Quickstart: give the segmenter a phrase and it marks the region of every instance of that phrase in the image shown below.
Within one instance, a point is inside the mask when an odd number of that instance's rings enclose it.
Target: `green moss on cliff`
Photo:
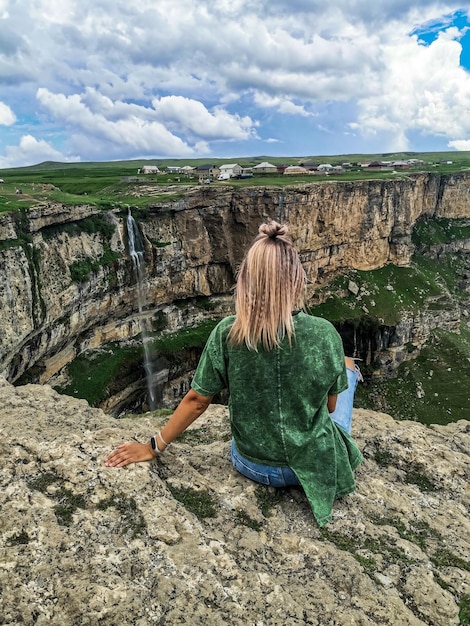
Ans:
[[[105,350],[97,352],[80,354],[67,368],[67,372],[70,382],[64,386],[56,387],[57,391],[76,397],[85,399],[93,406],[97,406],[106,399],[113,381],[124,374],[127,370],[140,365],[141,357],[141,350],[136,347],[121,348],[116,344],[108,344]]]
[[[86,352],[78,356],[66,369],[67,376],[70,382],[66,385],[55,387],[58,392],[85,399],[93,406],[99,406],[110,394],[114,386],[114,382],[128,379],[144,378],[145,374],[143,368],[143,347],[139,342],[128,345],[114,342],[106,345],[106,347],[98,351]],[[168,359],[185,351],[197,348],[202,349],[210,333],[217,321],[207,321],[196,327],[188,329],[162,337],[156,337],[151,341],[150,348],[151,357],[155,362],[163,354]],[[157,317],[156,326],[160,327],[161,319]]]
[[[67,395],[85,399],[93,406],[97,406],[108,397],[110,388],[114,380],[125,376],[127,371],[141,367],[142,359],[142,348],[137,346],[128,346],[122,347],[116,343],[110,343],[103,350],[80,354],[67,368],[67,375],[70,382],[64,386],[57,386],[56,390]]]
[[[127,497],[123,494],[117,493],[111,497],[100,501],[97,506],[97,510],[105,511],[112,507],[116,509],[120,516],[120,522],[119,524],[121,533],[125,534],[129,534],[131,539],[135,539],[144,533],[147,529],[147,525],[144,517],[141,511],[140,511],[134,498]]]
[[[418,220],[413,231],[412,239],[418,250],[414,255],[410,267],[401,267],[390,265],[371,271],[352,271],[345,275],[339,277],[320,291],[329,294],[327,301],[311,310],[315,314],[324,317],[333,322],[369,317],[376,318],[386,325],[395,325],[403,318],[404,314],[415,314],[427,308],[431,310],[445,310],[451,308],[457,302],[466,299],[467,295],[460,287],[461,280],[470,273],[470,260],[467,255],[449,252],[436,259],[424,254],[433,244],[448,244],[458,241],[470,240],[470,220]],[[347,288],[350,280],[357,284],[359,291],[357,296],[349,292]]]
[[[87,282],[90,278],[92,273],[94,273],[98,271],[100,267],[111,265],[121,257],[120,253],[112,251],[109,247],[105,247],[105,250],[102,256],[98,259],[94,259],[88,258],[76,261],[70,265],[70,273],[72,281],[79,283]]]
[[[167,335],[155,340],[153,344],[156,350],[160,353],[165,355],[174,353],[184,349],[195,348],[202,348],[205,344],[212,330],[218,322],[218,320],[207,320],[196,327],[184,329],[176,333]]]
[[[459,603],[459,626],[470,626],[470,595],[464,595],[461,599]]]
[[[27,481],[28,487],[32,490],[39,491],[56,501],[57,503],[53,508],[59,524],[65,526],[70,526],[73,521],[73,516],[77,509],[84,509],[86,506],[86,496],[82,494],[76,493],[64,486],[64,480],[59,476],[52,472],[43,472]]]
[[[430,246],[438,244],[447,244],[456,241],[470,239],[470,223],[468,219],[456,219],[435,218],[431,219],[422,219],[417,221],[414,227],[412,235],[412,243],[420,249],[428,249]]]
[[[359,386],[356,405],[383,411],[399,419],[408,419],[430,424],[434,423],[443,424],[460,419],[470,419],[470,408],[468,404],[468,390],[470,386],[470,328],[462,327],[460,334],[439,330],[435,330],[417,358],[401,364],[396,371],[394,378],[376,381],[366,386]]]
[[[84,233],[92,235],[93,234],[99,234],[105,241],[109,241],[115,232],[115,225],[106,219],[107,218],[99,213],[77,221],[61,224],[57,224],[44,227],[41,231],[44,239],[50,240],[65,233],[71,236],[80,236]]]
[[[353,271],[344,276],[338,278],[322,290],[330,295],[324,303],[312,308],[312,312],[333,322],[339,322],[352,319],[363,320],[367,318],[380,320],[380,323],[391,326],[396,325],[403,317],[404,313],[417,313],[432,299],[448,295],[447,288],[436,283],[436,262],[418,256],[410,267],[400,267],[389,265],[370,271]],[[445,264],[439,266],[439,270],[448,281],[455,285],[455,274],[453,274],[452,262],[450,258]],[[349,280],[353,281],[360,290],[357,296],[346,290]]]
[[[7,545],[12,546],[27,545],[31,539],[28,534],[23,528],[21,531],[14,534],[10,536],[7,540]]]

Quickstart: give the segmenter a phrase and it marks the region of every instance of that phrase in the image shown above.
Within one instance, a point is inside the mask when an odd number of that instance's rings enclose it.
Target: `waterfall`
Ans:
[[[148,326],[148,320],[143,313],[144,308],[147,302],[146,283],[146,273],[144,253],[144,247],[138,226],[131,213],[128,208],[127,225],[129,252],[132,260],[137,286],[137,299],[139,314],[139,320],[144,353],[144,367],[146,376],[148,396],[148,402],[150,410],[154,410],[156,403],[155,393],[153,387],[153,365],[151,357],[151,335]]]

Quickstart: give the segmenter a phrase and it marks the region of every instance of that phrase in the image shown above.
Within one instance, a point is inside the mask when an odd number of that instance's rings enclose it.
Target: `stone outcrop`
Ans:
[[[470,422],[461,421],[445,426],[425,426],[411,422],[396,422],[385,414],[355,410],[353,433],[366,458],[357,472],[357,491],[335,503],[333,521],[319,530],[301,489],[280,490],[258,486],[234,472],[229,459],[229,428],[226,407],[213,406],[157,461],[121,469],[106,468],[102,461],[115,445],[132,438],[146,440],[163,421],[151,414],[117,421],[83,401],[59,395],[48,386],[28,385],[16,388],[0,377],[0,509],[0,623],[60,626],[134,624],[266,626],[305,625],[457,626],[470,601],[470,579],[468,557],[470,552],[469,491]]]
[[[143,233],[147,263],[146,291],[149,305],[143,312],[153,323],[156,314],[163,311],[168,323],[168,330],[178,330],[177,325],[204,319],[204,313],[189,310],[192,300],[206,296],[222,298],[230,293],[236,269],[261,222],[269,218],[288,222],[311,281],[310,292],[346,269],[374,269],[386,264],[407,265],[412,255],[411,233],[416,220],[425,217],[461,218],[470,216],[470,175],[446,175],[420,174],[392,180],[322,182],[283,188],[188,188],[180,200],[155,202],[146,212],[135,215]],[[91,205],[71,207],[51,204],[14,214],[0,216],[0,309],[2,313],[2,332],[0,336],[0,372],[13,382],[27,371],[33,381],[45,382],[78,354],[111,341],[136,336],[140,330],[135,278],[127,251],[125,216],[116,209],[104,213]],[[85,228],[85,223],[99,215],[109,223],[108,233]],[[73,275],[73,267],[81,263],[89,264],[89,275],[79,282]],[[182,302],[190,313],[180,316]]]

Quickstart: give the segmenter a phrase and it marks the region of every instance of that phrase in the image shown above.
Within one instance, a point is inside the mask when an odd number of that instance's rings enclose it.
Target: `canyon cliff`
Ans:
[[[470,579],[468,557],[470,552],[469,491],[470,422],[429,427],[360,409],[354,411],[353,434],[365,457],[356,474],[357,491],[335,502],[332,522],[318,529],[303,492],[294,488],[279,491],[252,483],[232,469],[229,456],[230,438],[227,407],[213,405],[159,460],[122,469],[104,467],[104,460],[115,445],[133,438],[144,441],[161,426],[163,420],[150,413],[137,418],[116,420],[83,401],[59,394],[46,385],[13,386],[0,376],[0,532],[0,624],[62,626],[133,625],[270,626],[302,625],[323,626],[456,626],[468,623],[470,607]]]
[[[166,332],[190,327],[209,316],[203,307],[194,306],[201,298],[210,297],[219,317],[231,311],[231,291],[237,266],[261,222],[269,218],[288,223],[309,277],[309,299],[318,298],[317,289],[348,269],[369,270],[390,264],[405,266],[409,264],[413,251],[411,235],[417,220],[436,218],[470,218],[470,174],[436,175],[424,173],[390,180],[318,182],[295,187],[265,188],[199,187],[187,188],[180,198],[159,196],[146,210],[133,210],[144,240],[147,275],[145,288],[147,303],[142,312],[138,312],[136,280],[128,253],[125,212],[114,209],[104,211],[92,205],[66,206],[53,203],[0,216],[0,309],[2,313],[2,332],[0,338],[0,372],[12,383],[27,373],[29,381],[45,383],[82,352],[104,346],[108,342],[136,337],[140,331],[139,318],[147,317],[155,329],[163,319]],[[460,311],[454,308],[442,322],[452,329],[459,325]],[[413,320],[404,320],[402,343],[413,340]]]

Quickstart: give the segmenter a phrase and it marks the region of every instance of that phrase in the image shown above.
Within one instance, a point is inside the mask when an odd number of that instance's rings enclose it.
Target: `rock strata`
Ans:
[[[229,459],[229,429],[226,406],[214,406],[157,461],[120,470],[104,467],[103,460],[112,447],[133,437],[144,441],[165,419],[149,413],[138,418],[114,419],[83,401],[57,394],[48,386],[28,385],[16,388],[0,377],[1,471],[0,510],[0,623],[51,626],[132,624],[270,626],[290,624],[337,625],[457,626],[470,601],[469,533],[470,423],[463,420],[446,426],[425,426],[411,422],[395,422],[390,416],[356,409],[353,432],[366,458],[357,472],[357,491],[336,503],[332,522],[319,530],[301,490],[278,491],[253,484],[232,470]]]
[[[136,218],[142,231],[147,265],[146,289],[148,304],[144,313],[151,323],[157,313],[171,318],[171,304],[186,307],[190,301],[205,297],[220,298],[230,294],[236,270],[260,223],[270,218],[288,223],[310,280],[309,297],[313,297],[314,287],[325,285],[334,277],[348,270],[372,270],[388,264],[407,266],[413,253],[411,234],[417,219],[470,218],[470,174],[443,175],[423,173],[389,180],[335,181],[283,187],[258,187],[237,189],[230,186],[186,189],[178,201],[162,197]],[[138,290],[128,253],[125,214],[116,209],[105,212],[91,205],[69,206],[51,203],[20,213],[7,213],[0,216],[0,309],[4,315],[0,338],[0,373],[13,382],[26,373],[33,382],[47,382],[68,363],[85,350],[136,336],[140,331],[137,301]]]

